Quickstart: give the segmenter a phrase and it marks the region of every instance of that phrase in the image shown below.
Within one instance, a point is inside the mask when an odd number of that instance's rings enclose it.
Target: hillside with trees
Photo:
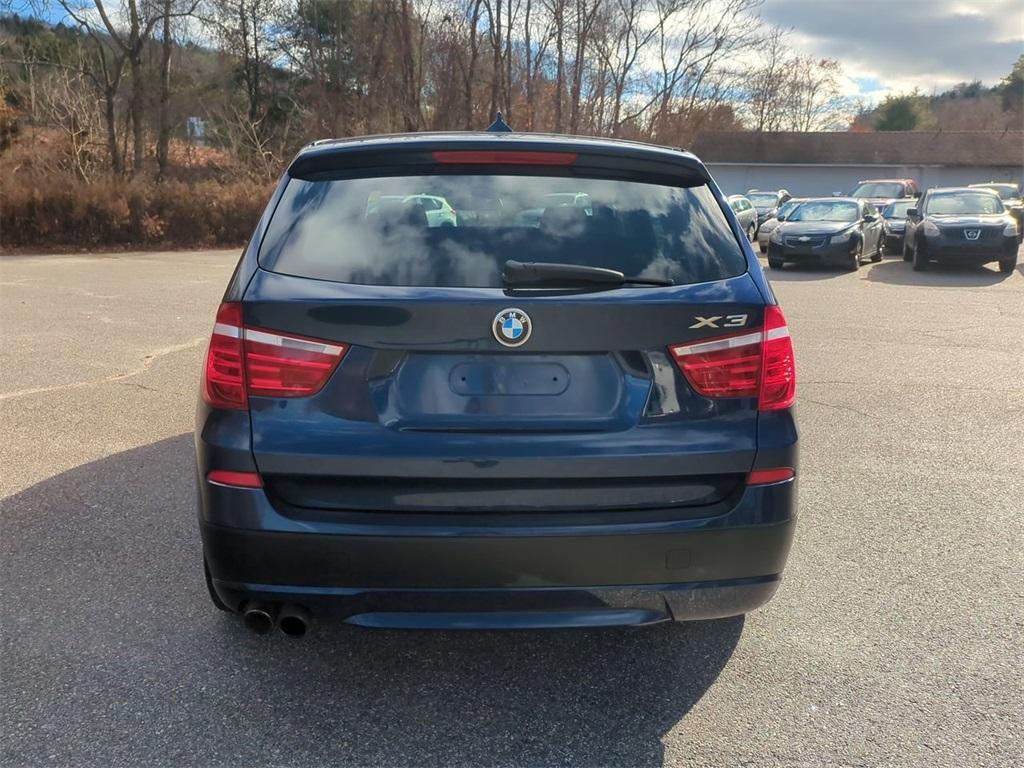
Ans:
[[[860,106],[842,95],[843,74],[837,61],[794,55],[787,31],[762,27],[757,16],[760,0],[146,0],[37,0],[32,17],[0,17],[0,244],[10,247],[69,245],[239,243],[247,237],[274,182],[295,150],[312,139],[389,132],[483,128],[499,109],[516,129],[620,137],[686,147],[703,130],[838,130],[847,128]]]
[[[1009,74],[994,86],[986,87],[979,81],[959,84],[952,89],[929,96],[916,90],[910,93],[890,95],[874,108],[858,115],[851,127],[855,130],[900,131],[923,130],[1020,130],[1024,125],[1024,54],[1014,64]]]

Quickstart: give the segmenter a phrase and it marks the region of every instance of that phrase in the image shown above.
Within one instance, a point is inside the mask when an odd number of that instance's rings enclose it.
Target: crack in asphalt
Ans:
[[[141,374],[147,371],[154,361],[164,356],[196,347],[205,342],[207,337],[197,337],[188,342],[169,346],[157,350],[143,357],[141,366],[133,370],[100,378],[51,386],[29,388],[10,392],[0,393],[0,401],[26,396],[68,390],[121,381]]]
[[[819,405],[830,408],[847,411],[867,418],[874,418],[873,415],[867,412],[848,406],[820,401],[804,397],[802,397],[799,402],[804,403],[809,403]]]

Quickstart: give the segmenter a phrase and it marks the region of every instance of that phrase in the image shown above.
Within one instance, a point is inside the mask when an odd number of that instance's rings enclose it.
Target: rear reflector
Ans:
[[[792,468],[785,467],[781,468],[775,468],[754,470],[749,473],[746,482],[747,485],[755,485],[776,483],[789,480],[795,477],[795,473]]]
[[[237,471],[225,470],[214,470],[207,474],[207,480],[212,483],[219,485],[242,488],[261,488],[263,485],[260,475],[256,472]]]
[[[509,150],[483,151],[457,150],[459,151],[436,151],[432,153],[433,158],[437,163],[448,164],[522,165],[568,166],[573,164],[577,159],[577,154],[568,152],[520,151]]]
[[[261,328],[245,327],[242,322],[241,304],[225,303],[219,308],[204,369],[203,394],[207,403],[217,408],[246,409],[249,396],[278,397],[301,397],[314,394],[322,388],[347,351],[344,344],[288,334]]]
[[[695,391],[706,397],[757,397],[760,412],[790,407],[795,402],[795,367],[792,343],[783,313],[778,306],[767,306],[765,310],[763,330],[718,337],[704,341],[671,346],[670,350],[677,365]]]

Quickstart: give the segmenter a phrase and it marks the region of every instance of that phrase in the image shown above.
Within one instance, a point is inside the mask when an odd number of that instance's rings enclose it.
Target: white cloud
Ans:
[[[1016,0],[905,0],[898,2],[863,0],[853,3],[831,0],[766,0],[760,14],[766,22],[793,29],[793,47],[814,55],[838,59],[860,95],[874,101],[891,92],[907,91],[917,88],[926,93],[944,90],[960,82],[978,80],[991,85],[1007,74],[1017,57],[1024,52],[1024,7]],[[878,86],[865,88],[857,81]]]

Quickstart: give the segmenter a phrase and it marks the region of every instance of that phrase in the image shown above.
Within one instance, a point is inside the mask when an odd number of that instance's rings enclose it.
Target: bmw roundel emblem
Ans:
[[[497,341],[506,347],[518,347],[525,343],[529,338],[532,332],[532,322],[530,318],[523,310],[516,308],[507,308],[499,312],[495,317],[492,323],[492,332]]]

